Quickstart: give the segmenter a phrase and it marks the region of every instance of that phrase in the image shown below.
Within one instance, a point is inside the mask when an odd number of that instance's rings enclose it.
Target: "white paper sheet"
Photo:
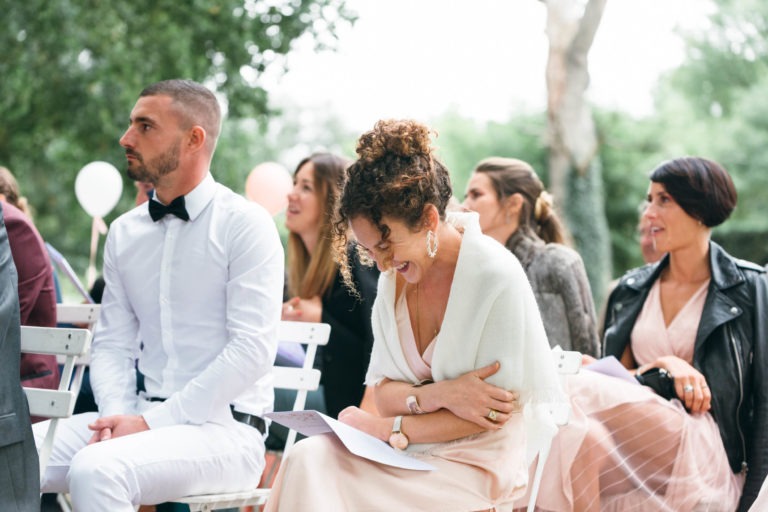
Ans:
[[[635,384],[640,385],[636,378],[621,364],[615,356],[608,356],[598,360],[591,364],[584,367],[585,369],[622,379]]]
[[[288,428],[293,429],[308,437],[313,435],[325,433],[332,433],[336,435],[350,452],[361,457],[390,466],[413,470],[434,470],[434,467],[420,460],[395,450],[386,443],[370,435],[314,410],[300,411],[274,412],[263,415]]]

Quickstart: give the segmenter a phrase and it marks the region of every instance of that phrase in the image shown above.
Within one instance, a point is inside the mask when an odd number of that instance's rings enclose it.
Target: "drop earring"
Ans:
[[[435,258],[438,248],[438,240],[436,234],[432,230],[428,230],[426,237],[426,247],[427,255],[431,258]]]

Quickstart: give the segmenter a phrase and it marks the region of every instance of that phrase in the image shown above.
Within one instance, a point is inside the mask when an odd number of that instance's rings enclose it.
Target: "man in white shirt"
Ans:
[[[92,348],[91,381],[100,412],[77,415],[59,426],[51,459],[43,481],[44,492],[69,492],[76,511],[133,512],[137,504],[156,504],[186,495],[234,491],[256,486],[264,466],[264,413],[272,410],[271,369],[277,346],[276,333],[281,311],[284,255],[276,228],[268,212],[214,181],[209,170],[221,123],[220,108],[214,95],[199,83],[171,79],[145,88],[131,113],[129,127],[120,140],[127,157],[127,175],[132,179],[153,184],[153,199],[121,216],[111,225],[104,252],[105,294]],[[145,377],[145,390],[137,394],[134,360]]]

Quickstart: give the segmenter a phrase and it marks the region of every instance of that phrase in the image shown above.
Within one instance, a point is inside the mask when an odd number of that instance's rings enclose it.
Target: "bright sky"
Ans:
[[[351,129],[363,131],[370,128],[378,118],[409,117],[426,120],[454,106],[464,115],[480,120],[505,120],[516,112],[543,109],[546,94],[544,76],[548,43],[544,32],[546,9],[542,2],[535,0],[348,0],[349,5],[359,13],[355,26],[341,30],[338,51],[315,53],[308,44],[299,44],[288,58],[289,71],[282,77],[264,77],[264,83],[277,103],[288,102],[308,111],[335,111]],[[703,0],[609,0],[590,55],[591,85],[589,93],[595,102],[639,115],[648,114],[652,108],[651,93],[659,74],[679,64],[683,57],[683,46],[674,29],[702,27],[711,4]]]

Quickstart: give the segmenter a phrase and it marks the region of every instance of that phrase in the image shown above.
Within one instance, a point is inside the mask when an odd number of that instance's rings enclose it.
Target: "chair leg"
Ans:
[[[534,512],[538,493],[547,457],[551,447],[549,445],[540,449],[537,462],[534,478],[527,509],[527,512]]]
[[[71,504],[70,503],[67,495],[65,494],[58,494],[57,497],[57,502],[61,508],[62,512],[72,512]]]

